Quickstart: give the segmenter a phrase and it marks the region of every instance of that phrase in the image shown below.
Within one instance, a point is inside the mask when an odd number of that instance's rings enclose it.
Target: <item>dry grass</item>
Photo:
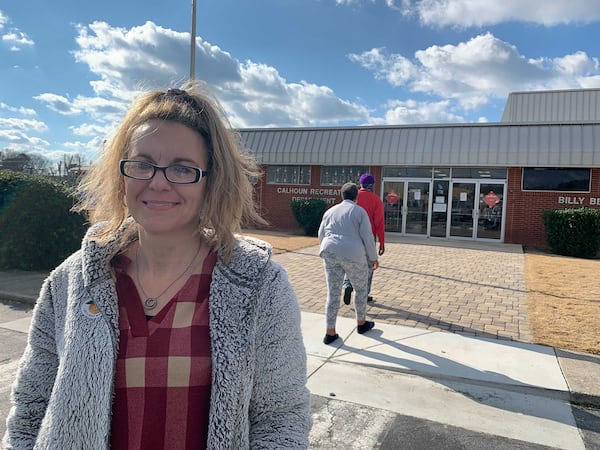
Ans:
[[[525,254],[525,279],[528,292],[528,315],[534,342],[563,349],[596,354],[600,355],[600,261],[566,257],[528,250]],[[260,238],[272,244],[276,254],[318,244],[318,238],[298,235],[283,232],[261,231],[253,230],[244,234]]]
[[[256,230],[252,230],[250,231],[245,231],[243,235],[253,236],[268,242],[273,246],[273,250],[275,254],[283,253],[288,251],[292,251],[319,244],[318,238],[284,232]]]
[[[535,342],[564,349],[596,354],[600,354],[600,260],[591,260],[567,257],[537,252],[526,252],[525,257],[525,277],[528,294],[528,317]]]

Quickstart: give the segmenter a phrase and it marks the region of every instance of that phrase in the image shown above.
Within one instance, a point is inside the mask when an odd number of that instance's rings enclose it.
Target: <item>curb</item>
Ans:
[[[570,404],[586,408],[600,409],[600,397],[596,395],[582,393],[576,392],[570,392],[569,402]]]
[[[6,301],[20,303],[29,306],[35,306],[36,302],[36,298],[30,297],[32,296],[22,295],[16,294],[3,291],[0,291],[0,300],[4,300]]]
[[[547,388],[524,384],[512,384],[499,381],[483,380],[472,378],[467,378],[459,376],[434,373],[419,370],[400,368],[383,365],[368,363],[339,361],[335,364],[342,364],[352,366],[360,366],[390,372],[424,378],[433,381],[441,380],[452,383],[459,383],[463,385],[468,385],[492,388],[515,393],[529,395],[557,400],[569,401],[573,395],[579,396],[584,394],[572,393],[567,390],[562,390]]]

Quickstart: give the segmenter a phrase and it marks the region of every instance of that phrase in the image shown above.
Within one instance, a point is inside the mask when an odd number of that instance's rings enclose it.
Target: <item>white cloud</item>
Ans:
[[[40,120],[29,118],[36,115],[35,111],[31,109],[22,107],[16,107],[0,102],[0,110],[26,117],[0,117],[0,148],[7,148],[20,152],[26,152],[39,151],[48,147],[50,143],[34,134],[43,133],[48,130],[48,126]]]
[[[386,80],[391,86],[401,86],[416,76],[418,72],[417,67],[408,59],[400,55],[394,54],[387,54],[385,48],[375,48],[360,54],[352,54],[348,55],[350,60],[358,63],[367,69],[373,72],[375,78]]]
[[[109,127],[96,124],[83,123],[82,125],[69,127],[74,135],[79,136],[95,136],[93,137],[103,136],[107,135],[109,131]]]
[[[99,113],[101,103],[115,109],[109,117],[116,120],[133,97],[142,89],[180,85],[189,78],[189,33],[176,32],[159,26],[151,22],[129,29],[113,27],[104,22],[95,22],[87,27],[79,26],[77,41],[79,49],[73,53],[77,61],[87,64],[91,71],[99,77],[90,84],[98,97],[85,99],[79,98],[72,102],[60,95],[41,99],[64,114],[79,112],[85,112],[99,120],[107,117],[106,112]],[[196,77],[205,81],[218,96],[235,127],[267,126],[274,124],[299,126],[315,124],[327,119],[332,125],[344,121],[366,121],[368,114],[363,106],[338,98],[331,89],[302,81],[298,83],[288,83],[273,67],[251,61],[240,62],[218,47],[197,38],[196,47]]]
[[[2,40],[7,43],[12,45],[11,49],[19,49],[24,46],[34,46],[34,41],[28,37],[25,33],[17,30],[13,30],[8,33],[2,35]]]
[[[355,6],[367,1],[374,3],[375,0],[335,0],[335,1],[337,5],[348,6]]]
[[[7,142],[10,149],[19,152],[26,152],[39,151],[49,146],[48,142],[38,137],[30,136],[28,132],[20,129],[2,129],[2,125],[0,122],[0,141]]]
[[[10,51],[20,51],[22,47],[29,46],[33,46],[34,42],[27,34],[21,31],[17,28],[13,28],[5,30],[6,26],[9,22],[9,18],[0,10],[0,28],[1,40],[9,45]]]
[[[160,27],[151,22],[130,29],[113,27],[103,22],[96,22],[88,26],[78,26],[77,43],[79,47],[73,54],[76,61],[87,65],[96,79],[89,83],[94,93],[90,96],[45,92],[33,97],[53,112],[65,116],[77,117],[82,123],[68,127],[74,139],[50,145],[35,137],[26,136],[45,130],[44,126],[23,126],[18,131],[0,122],[0,139],[15,149],[38,151],[44,146],[44,156],[53,159],[65,152],[83,154],[92,159],[96,159],[101,143],[123,116],[134,97],[143,90],[182,85],[189,77],[189,33],[181,33]],[[283,126],[303,126],[327,123],[334,125],[343,122],[367,122],[369,113],[364,106],[339,98],[330,88],[302,81],[293,83],[287,82],[274,67],[250,61],[240,62],[218,47],[198,38],[196,48],[197,78],[204,80],[218,96],[234,127]],[[0,108],[15,113],[14,108],[0,103]],[[35,111],[24,109],[21,114]]]
[[[65,97],[60,95],[49,93],[45,93],[34,97],[34,99],[38,100],[44,103],[50,109],[62,115],[73,115],[78,114],[82,111],[74,105],[72,101]]]
[[[49,160],[51,164],[56,165],[51,167],[57,172],[59,162],[71,159],[76,156],[79,158],[74,161],[80,160],[82,165],[87,165],[99,158],[102,140],[98,140],[94,139],[87,142],[71,141],[73,142],[64,142],[58,143],[51,148],[46,149],[40,154]]]
[[[588,76],[584,78],[579,80],[579,82],[582,88],[588,89],[593,88],[598,88],[600,85],[600,75],[596,75],[594,76]]]
[[[4,14],[2,10],[0,10],[0,30],[3,30],[5,26],[8,22],[8,17]]]
[[[600,2],[593,0],[510,0],[495,1],[489,0],[404,0],[404,14],[416,14],[423,24],[436,27],[451,26],[465,27],[491,25],[513,21],[538,23],[547,26],[574,23],[587,23],[600,20]]]
[[[387,106],[387,110],[383,119],[375,119],[370,122],[374,124],[407,124],[440,123],[458,123],[465,122],[464,117],[451,112],[452,108],[451,102],[447,100],[436,102],[421,102],[413,100],[402,101],[398,100],[391,100]]]
[[[103,138],[97,137],[86,142],[76,141],[67,142],[63,143],[64,148],[66,149],[67,153],[75,153],[89,156],[94,154],[98,154],[101,148],[101,145],[103,141]]]
[[[5,118],[0,118],[0,130],[4,129],[6,131],[10,132],[11,130],[43,132],[48,130],[47,125],[43,122],[37,120],[31,119]]]
[[[599,73],[599,66],[598,59],[588,57],[586,53],[581,51],[559,58],[555,58],[553,61],[553,65],[557,71],[569,76],[580,76],[595,75]]]
[[[78,96],[72,100],[66,97],[60,95],[48,93],[44,93],[33,98],[42,102],[51,110],[59,114],[67,116],[86,115],[95,122],[91,124],[85,123],[78,126],[73,126],[69,127],[75,136],[94,136],[103,139],[113,127],[113,124],[125,114],[127,104],[122,101],[116,100],[111,100],[99,97],[92,97]]]
[[[233,125],[237,127],[270,126],[306,126],[329,122],[333,124],[346,121],[366,120],[368,113],[364,107],[337,97],[330,88],[302,81],[298,83],[288,83],[274,68],[249,61],[240,66],[241,81],[218,86],[219,97],[230,114]]]
[[[26,116],[33,116],[38,115],[36,111],[30,108],[20,107],[14,107],[2,102],[0,102],[0,109],[6,110],[12,113],[17,113]]]
[[[92,72],[100,77],[99,83],[92,85],[97,94],[120,99],[131,99],[132,95],[142,89],[182,84],[189,77],[189,33],[181,33],[158,26],[151,22],[147,22],[143,25],[129,29],[113,27],[104,22],[95,22],[87,27],[79,26],[79,34],[76,40],[80,48],[74,54],[77,61],[87,64]],[[239,79],[238,64],[228,53],[197,39],[196,74],[209,83]]]
[[[402,55],[388,53],[383,49],[374,49],[358,54],[349,55],[350,59],[360,64],[366,69],[372,72],[375,78],[386,80],[391,86],[404,88],[414,93],[424,94],[443,99],[451,99],[466,110],[474,109],[488,103],[493,98],[504,98],[512,91],[567,88],[600,87],[598,80],[600,73],[598,59],[590,57],[583,51],[553,59],[529,59],[519,53],[516,47],[495,37],[487,32],[457,45],[432,46],[416,52],[412,61]]]
[[[89,117],[104,124],[113,122],[120,119],[125,113],[128,105],[122,100],[112,99],[108,99],[100,97],[95,97],[77,96],[73,102],[73,107],[78,110],[89,115]]]

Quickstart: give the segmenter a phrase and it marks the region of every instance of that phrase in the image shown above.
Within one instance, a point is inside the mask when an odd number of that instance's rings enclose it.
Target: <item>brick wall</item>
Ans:
[[[600,207],[600,169],[592,169],[591,189],[589,193],[569,192],[538,192],[522,191],[521,187],[522,179],[522,169],[514,167],[508,169],[507,192],[505,203],[506,207],[505,236],[505,242],[521,244],[539,248],[547,248],[546,233],[542,217],[544,211],[550,209],[569,208],[582,206],[596,208]]]
[[[296,221],[291,210],[291,203],[292,199],[298,199],[319,198],[325,200],[329,207],[341,201],[340,190],[341,186],[324,186],[320,185],[321,166],[311,166],[311,185],[293,185],[267,184],[265,181],[265,173],[255,186],[255,192],[258,204],[262,215],[269,223],[272,228],[278,230],[290,230],[295,231],[300,230],[300,226]],[[375,192],[379,195],[381,168],[372,168],[372,173],[375,177],[376,181]],[[263,172],[266,173],[266,167],[263,167]]]

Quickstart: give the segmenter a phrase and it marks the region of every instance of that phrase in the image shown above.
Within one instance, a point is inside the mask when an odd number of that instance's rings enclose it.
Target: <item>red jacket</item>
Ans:
[[[380,244],[383,245],[385,240],[384,212],[383,201],[373,192],[363,188],[360,188],[358,192],[357,204],[366,210],[370,221],[373,235],[376,236]]]

